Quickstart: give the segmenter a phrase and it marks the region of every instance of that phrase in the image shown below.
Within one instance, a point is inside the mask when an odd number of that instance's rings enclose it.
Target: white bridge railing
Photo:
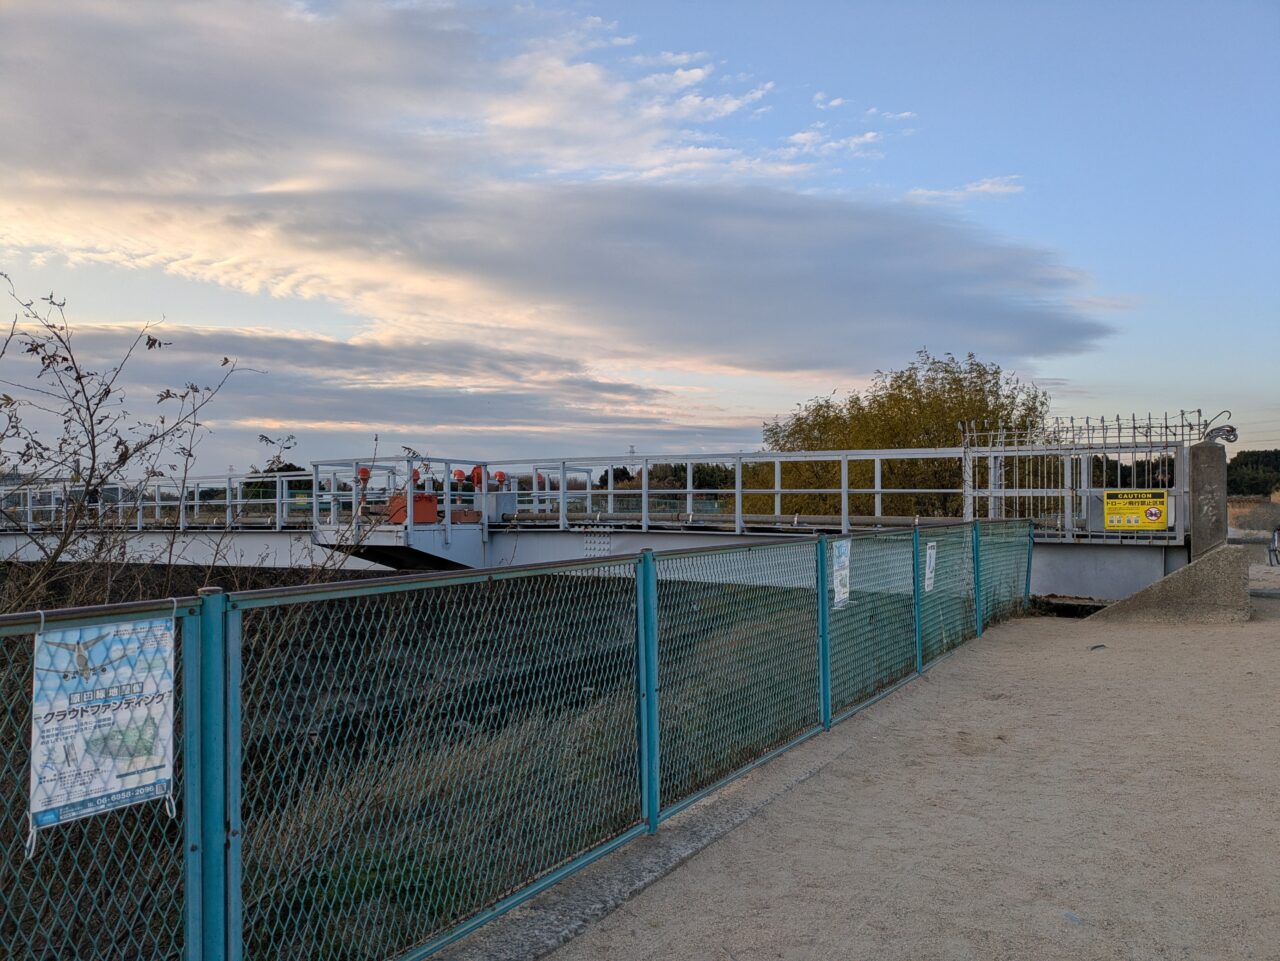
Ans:
[[[52,484],[0,486],[0,531],[48,532],[72,523],[127,529],[312,531],[321,540],[343,530],[443,529],[446,540],[458,525],[490,531],[505,528],[566,530],[586,526],[637,529],[709,528],[745,533],[800,527],[847,531],[860,527],[913,523],[918,517],[1031,518],[1040,539],[1169,543],[1184,540],[1189,502],[1187,448],[1193,436],[1076,437],[1054,444],[1051,437],[975,435],[968,447],[792,452],[653,454],[492,461],[478,458],[381,457],[315,461],[308,471],[152,479],[89,490],[73,481]],[[1172,514],[1166,531],[1106,532],[1102,523],[1102,495],[1107,489],[1167,490]]]

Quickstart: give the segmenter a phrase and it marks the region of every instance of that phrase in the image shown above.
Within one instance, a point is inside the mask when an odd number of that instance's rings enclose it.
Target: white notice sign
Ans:
[[[832,584],[834,592],[834,608],[842,608],[848,604],[850,593],[850,554],[851,542],[847,540],[838,540],[832,543],[833,560],[832,567]]]
[[[35,635],[29,802],[33,845],[36,830],[147,800],[170,797],[173,783],[174,621],[167,618],[42,632]]]
[[[923,591],[928,592],[933,590],[935,577],[937,554],[937,542],[928,542],[926,548],[926,560]]]

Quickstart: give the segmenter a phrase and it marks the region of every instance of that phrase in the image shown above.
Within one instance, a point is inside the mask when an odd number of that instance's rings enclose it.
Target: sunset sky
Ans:
[[[0,266],[24,296],[63,295],[85,350],[105,360],[140,322],[161,320],[172,347],[135,368],[132,389],[140,399],[167,383],[213,378],[223,354],[263,373],[238,373],[214,407],[200,462],[210,473],[262,459],[257,434],[298,434],[297,461],[367,453],[377,432],[381,449],[502,458],[535,454],[754,449],[763,421],[816,394],[862,386],[876,368],[905,365],[916,349],[978,353],[1048,387],[1061,414],[1232,408],[1244,447],[1280,447],[1280,4],[1259,2],[516,3],[4,2],[0,7]]]

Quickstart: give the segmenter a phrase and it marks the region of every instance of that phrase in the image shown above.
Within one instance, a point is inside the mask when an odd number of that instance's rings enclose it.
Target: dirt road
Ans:
[[[1121,627],[1066,620],[1030,619],[995,628],[917,681],[827,734],[847,745],[835,760],[553,954],[555,961],[658,959],[866,959],[870,961],[1121,959],[1127,961],[1280,959],[1280,601],[1258,600],[1255,620],[1239,626]]]

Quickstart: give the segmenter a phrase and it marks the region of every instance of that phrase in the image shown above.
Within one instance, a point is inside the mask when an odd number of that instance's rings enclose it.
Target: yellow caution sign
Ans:
[[[1110,531],[1166,530],[1169,525],[1168,490],[1106,490],[1104,494],[1104,528]]]

